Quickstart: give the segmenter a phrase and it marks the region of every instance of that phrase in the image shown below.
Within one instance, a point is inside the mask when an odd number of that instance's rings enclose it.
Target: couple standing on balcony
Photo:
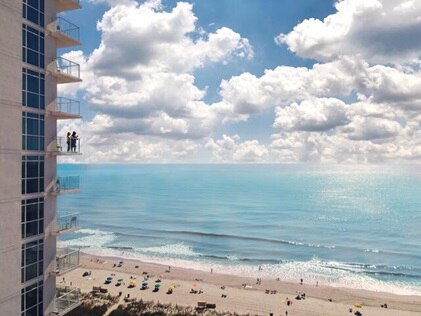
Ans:
[[[72,134],[69,131],[67,134],[67,152],[76,152],[76,143],[79,138],[79,137],[74,130]]]

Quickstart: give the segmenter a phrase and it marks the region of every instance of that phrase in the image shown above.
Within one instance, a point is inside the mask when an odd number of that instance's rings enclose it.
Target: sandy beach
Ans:
[[[249,313],[255,315],[268,315],[272,313],[276,315],[295,315],[318,315],[322,316],[335,315],[353,315],[357,309],[365,316],[410,316],[421,315],[421,296],[401,296],[387,293],[332,287],[321,284],[307,284],[304,279],[302,286],[299,279],[296,283],[289,283],[272,279],[262,279],[259,285],[255,279],[223,274],[222,271],[205,272],[183,268],[171,267],[155,264],[151,264],[133,260],[121,259],[113,257],[101,257],[82,254],[80,267],[58,278],[59,285],[70,285],[80,287],[83,293],[91,291],[95,284],[107,289],[113,296],[122,292],[120,303],[129,294],[131,298],[189,306],[197,306],[198,301],[216,304],[216,310],[221,312],[226,311],[240,313]],[[139,290],[146,274],[149,276],[149,289]],[[157,292],[152,292],[156,279],[161,279],[161,289]],[[138,284],[133,288],[128,288],[131,277],[136,278]],[[104,282],[108,276],[112,276],[114,281],[106,286]],[[171,285],[176,286],[172,294],[167,294],[167,290]],[[305,299],[297,300],[296,296],[300,293],[305,293]],[[121,285],[116,287],[116,279],[125,279]],[[91,271],[90,276],[82,276],[86,271]],[[192,288],[199,292],[195,294],[190,293]],[[357,308],[354,304],[361,304],[363,308]],[[124,262],[121,267],[117,267],[120,261]],[[293,303],[287,306],[288,299]],[[388,308],[380,307],[386,303]]]

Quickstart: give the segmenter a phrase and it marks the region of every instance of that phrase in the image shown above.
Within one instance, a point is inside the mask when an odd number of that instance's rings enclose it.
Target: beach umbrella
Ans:
[[[172,284],[168,287],[171,289],[175,289],[177,287],[173,284]]]
[[[106,280],[110,280],[110,282],[113,278],[110,276],[106,278],[108,279]]]
[[[120,282],[123,282],[123,279],[121,278],[116,281]]]
[[[148,282],[144,282],[143,284],[142,282],[142,286],[147,286],[148,284]]]
[[[130,283],[132,285],[136,285],[136,280],[131,280]]]
[[[155,286],[156,287],[160,287],[162,285],[160,283],[156,283]]]

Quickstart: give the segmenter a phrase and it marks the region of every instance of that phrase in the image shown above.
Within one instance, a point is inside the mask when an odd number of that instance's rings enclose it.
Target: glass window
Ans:
[[[37,30],[27,25],[23,24],[22,27],[23,32],[22,41],[23,41],[22,46],[23,46],[22,55],[23,61],[29,64],[42,68],[44,68],[44,33]]]
[[[22,245],[22,267],[21,265],[22,273],[22,283],[26,282],[32,279],[43,275],[43,240],[41,239],[33,242],[27,243]]]
[[[37,72],[24,68],[23,69],[23,75],[22,80],[23,78],[22,91],[22,105],[33,108],[41,109],[45,109],[45,76],[42,72]]]
[[[22,194],[40,193],[44,191],[44,156],[22,156]]]
[[[33,236],[42,234],[44,231],[44,198],[38,198],[32,199],[22,200],[21,204],[21,208],[22,214],[21,213],[22,221],[21,219],[22,225],[22,238],[24,239]]]
[[[45,119],[44,115],[33,113],[26,112],[22,112],[22,149],[25,150],[44,151],[44,131]]]
[[[23,18],[24,18],[42,27],[44,27],[44,0],[23,0]]]
[[[21,290],[21,316],[43,316],[43,281],[40,281],[30,286],[26,287]]]

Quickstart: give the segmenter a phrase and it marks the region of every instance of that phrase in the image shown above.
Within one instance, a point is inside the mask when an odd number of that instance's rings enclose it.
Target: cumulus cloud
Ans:
[[[209,136],[225,118],[227,106],[220,104],[210,105],[202,101],[207,91],[196,87],[193,72],[210,64],[219,63],[226,63],[233,59],[248,59],[253,57],[253,50],[247,39],[227,27],[222,27],[211,33],[207,33],[197,26],[197,18],[194,14],[192,4],[180,2],[168,12],[164,10],[160,1],[147,1],[141,4],[131,1],[110,1],[111,7],[97,24],[98,29],[102,34],[100,46],[87,57],[80,51],[73,51],[63,56],[81,64],[82,85],[67,85],[60,89],[62,94],[74,96],[80,90],[85,91],[85,97],[91,107],[114,123],[107,130],[111,133],[130,133],[140,135],[149,135],[167,138],[186,138],[193,139]]]
[[[278,106],[275,110],[276,116],[273,126],[280,129],[289,131],[293,130],[310,131],[327,131],[339,126],[346,125],[349,121],[346,111],[346,105],[341,100],[335,99],[315,99],[311,100],[305,100],[300,104],[294,103],[289,106],[284,108]]]
[[[335,5],[337,12],[327,17],[322,21],[314,18],[305,20],[299,24],[288,34],[281,34],[275,38],[277,44],[286,44],[291,51],[302,57],[311,58],[321,61],[328,61],[333,60],[343,55],[356,55],[372,63],[399,63],[410,62],[420,57],[421,43],[421,3],[417,1],[385,0],[338,0]]]
[[[295,103],[285,108],[277,107],[274,127],[280,131],[272,135],[272,141],[270,145],[270,149],[273,155],[284,161],[344,162],[404,161],[409,160],[417,161],[420,157],[421,143],[418,138],[421,134],[418,121],[403,110],[394,108],[386,104],[374,103],[370,100],[347,104],[340,100],[323,98],[304,101],[299,104]]]
[[[257,140],[252,140],[241,142],[238,135],[229,136],[224,134],[221,139],[214,140],[213,137],[209,139],[205,146],[206,148],[211,150],[214,158],[216,161],[221,162],[239,161],[246,162],[257,162],[264,161],[267,157],[269,153],[268,149],[264,145],[260,144]]]
[[[191,4],[181,1],[173,9],[165,10],[160,0],[149,0],[141,4],[128,0],[105,0],[111,6],[96,26],[102,35],[100,45],[88,56],[79,51],[67,53],[65,57],[81,63],[81,71],[84,82],[80,85],[66,85],[60,88],[64,94],[73,95],[82,90],[87,101],[98,113],[92,120],[76,126],[62,126],[61,133],[75,129],[84,133],[83,142],[87,161],[187,161],[206,149],[217,162],[241,161],[252,162],[259,161],[284,162],[289,161],[342,162],[417,161],[421,158],[421,81],[420,40],[421,6],[416,1],[378,0],[341,0],[336,3],[337,12],[322,20],[308,19],[297,25],[290,33],[279,35],[276,39],[277,44],[284,45],[299,56],[319,60],[310,67],[279,66],[265,71],[261,76],[246,72],[221,81],[218,100],[211,104],[204,102],[208,90],[195,85],[195,71],[213,64],[225,64],[234,59],[250,59],[254,57],[253,49],[248,40],[232,29],[222,27],[210,33],[200,27]],[[273,132],[270,140],[243,140],[237,135],[224,135],[218,139],[213,136],[222,124],[233,124],[270,111],[274,113],[272,124]]]

